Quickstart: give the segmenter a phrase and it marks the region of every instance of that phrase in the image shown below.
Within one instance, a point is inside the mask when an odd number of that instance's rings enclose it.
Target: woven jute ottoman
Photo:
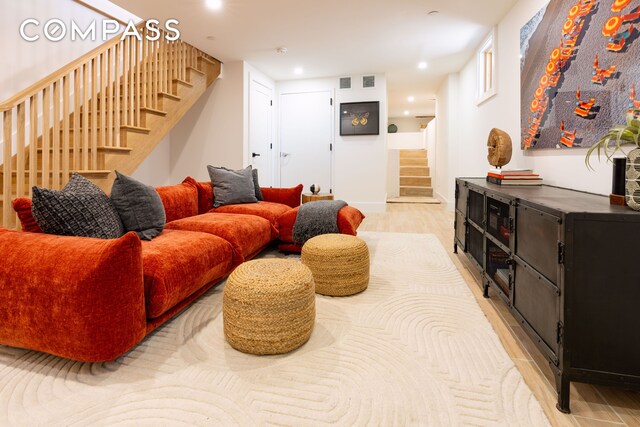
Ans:
[[[315,297],[313,276],[310,270],[298,261],[277,259],[265,259],[246,262],[237,267],[230,276],[224,288],[223,305],[223,320],[225,337],[232,347],[242,352],[260,355],[279,354],[291,351],[299,347],[309,339],[315,323]]]
[[[335,234],[325,234],[313,238],[307,241],[302,248],[301,257],[302,263],[309,267],[314,277],[316,293],[331,296],[349,296],[363,291],[368,287],[370,261],[368,247],[363,240],[351,235]]]

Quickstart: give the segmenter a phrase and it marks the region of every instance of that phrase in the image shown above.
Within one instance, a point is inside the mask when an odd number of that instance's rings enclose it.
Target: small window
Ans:
[[[496,60],[495,37],[495,33],[493,30],[482,44],[477,53],[477,103],[480,104],[494,96],[496,93],[496,77],[495,68]]]

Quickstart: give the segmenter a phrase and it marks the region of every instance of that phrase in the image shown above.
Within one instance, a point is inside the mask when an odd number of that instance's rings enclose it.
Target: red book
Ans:
[[[509,175],[503,175],[490,172],[489,171],[488,176],[500,179],[512,180],[529,179],[537,179],[539,178],[539,174],[533,174]]]

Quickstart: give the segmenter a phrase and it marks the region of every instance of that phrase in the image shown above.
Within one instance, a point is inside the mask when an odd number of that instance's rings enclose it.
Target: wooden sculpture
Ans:
[[[511,159],[512,155],[512,141],[509,135],[500,129],[495,128],[491,130],[487,143],[488,149],[488,160],[491,165],[498,168],[507,165]]]

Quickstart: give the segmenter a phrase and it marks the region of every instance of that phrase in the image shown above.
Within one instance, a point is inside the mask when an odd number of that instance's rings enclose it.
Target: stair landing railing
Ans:
[[[2,226],[13,228],[17,223],[10,204],[14,197],[31,196],[33,185],[60,190],[68,181],[71,172],[99,172],[98,147],[123,147],[122,129],[142,127],[141,111],[159,109],[159,95],[172,93],[175,79],[187,81],[188,68],[196,68],[200,57],[212,58],[196,48],[180,40],[168,41],[164,30],[156,27],[160,34],[159,40],[153,41],[146,36],[151,33],[144,22],[137,26],[141,39],[132,34],[123,38],[119,35],[0,104],[3,151],[1,173]]]

